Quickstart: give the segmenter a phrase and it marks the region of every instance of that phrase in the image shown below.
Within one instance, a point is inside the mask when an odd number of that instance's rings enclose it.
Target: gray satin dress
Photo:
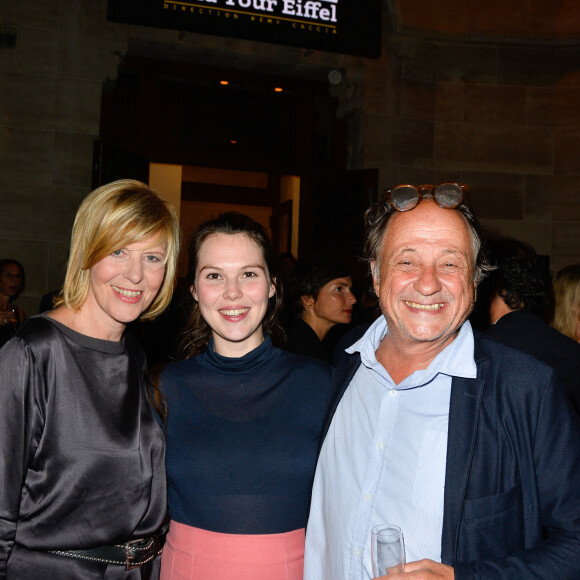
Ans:
[[[82,549],[124,542],[158,533],[167,520],[163,433],[154,419],[143,385],[144,358],[140,346],[128,335],[118,343],[96,339],[77,333],[43,315],[30,319],[0,351],[0,579],[16,580],[121,579],[155,579],[159,573],[159,557],[142,567],[127,571],[121,566],[104,564],[51,554],[49,550]]]

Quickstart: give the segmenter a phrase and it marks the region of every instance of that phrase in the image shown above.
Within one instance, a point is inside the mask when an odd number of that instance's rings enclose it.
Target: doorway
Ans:
[[[149,185],[172,202],[179,212],[184,241],[186,245],[199,225],[208,220],[224,212],[235,211],[246,214],[263,226],[269,234],[276,254],[290,252],[296,257],[298,253],[298,226],[300,199],[300,177],[287,175],[275,176],[260,172],[218,169],[213,168],[151,163],[149,167]],[[180,260],[179,271],[181,275],[185,274],[187,267],[187,252],[183,252]]]
[[[346,122],[336,116],[337,102],[330,94],[328,83],[303,78],[279,77],[274,74],[201,67],[181,62],[159,61],[128,55],[120,67],[117,79],[104,87],[102,98],[100,140],[95,149],[95,185],[123,177],[133,177],[148,182],[161,193],[169,194],[180,208],[185,243],[198,222],[223,210],[234,210],[248,213],[269,229],[277,252],[290,251],[298,258],[317,251],[321,245],[320,232],[329,237],[323,245],[326,252],[343,254],[345,247],[356,248],[358,241],[347,237],[358,234],[360,228],[344,226],[344,219],[361,217],[369,198],[369,174],[358,184],[347,171]],[[331,183],[350,183],[348,197],[344,186],[335,187],[329,196],[327,185]],[[333,220],[325,219],[323,231],[313,217],[335,215]],[[327,212],[322,205],[332,201]],[[338,206],[347,212],[338,216]]]

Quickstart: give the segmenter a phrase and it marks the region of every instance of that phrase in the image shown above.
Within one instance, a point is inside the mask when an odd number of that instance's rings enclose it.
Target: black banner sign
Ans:
[[[381,0],[196,0],[192,1],[164,0],[108,0],[108,20],[112,21],[247,39],[361,56],[379,57],[381,49]]]

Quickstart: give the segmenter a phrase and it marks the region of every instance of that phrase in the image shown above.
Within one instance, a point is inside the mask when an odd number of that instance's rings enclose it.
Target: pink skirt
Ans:
[[[161,558],[161,571],[160,580],[245,580],[302,580],[305,537],[305,530],[301,529],[285,533],[257,535],[227,534],[212,532],[172,521]]]

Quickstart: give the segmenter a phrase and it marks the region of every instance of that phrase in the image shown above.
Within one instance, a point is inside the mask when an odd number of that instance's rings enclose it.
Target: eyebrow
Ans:
[[[464,255],[464,252],[459,249],[453,248],[445,248],[442,252],[443,254]],[[405,247],[393,254],[395,256],[403,254],[408,252],[412,253],[416,253],[418,252],[417,248],[411,247]]]
[[[120,247],[112,251],[123,251],[134,252],[153,253],[157,252],[161,253],[165,253],[167,250],[167,245],[163,243],[158,244],[141,249],[131,249],[127,246],[132,244],[127,244],[126,246]]]
[[[260,269],[265,272],[265,267],[259,264],[249,264],[240,267],[239,270],[254,269]],[[217,266],[208,265],[204,265],[199,269],[200,273],[206,269],[210,269],[215,270],[222,271],[225,269]]]

